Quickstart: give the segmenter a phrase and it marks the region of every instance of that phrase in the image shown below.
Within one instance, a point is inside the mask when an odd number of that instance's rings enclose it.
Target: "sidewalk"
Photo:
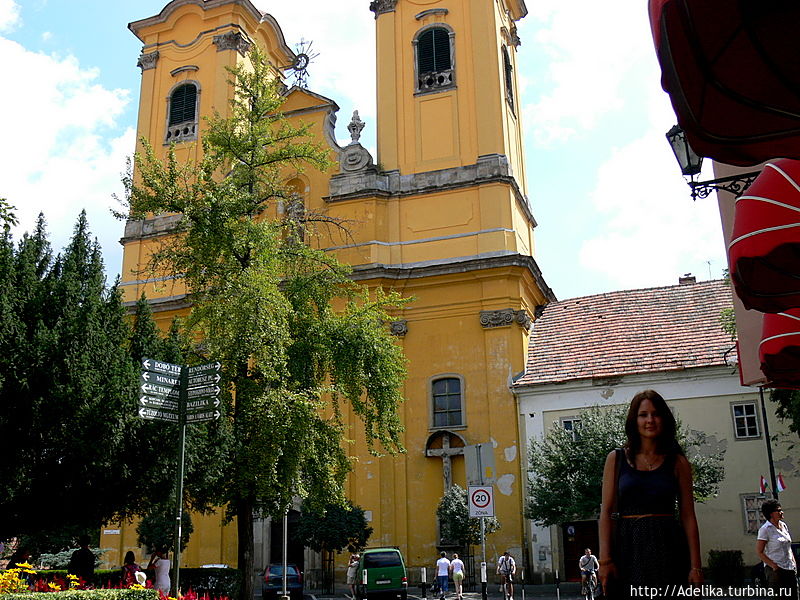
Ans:
[[[560,583],[560,595],[554,584],[536,585],[522,585],[517,583],[514,587],[514,600],[526,600],[532,598],[539,600],[577,600],[580,595],[580,583]],[[349,589],[345,586],[337,586],[334,594],[306,594],[306,600],[311,596],[317,600],[349,600]],[[503,600],[503,595],[496,583],[488,585],[487,594],[488,600]],[[419,586],[411,586],[408,590],[408,599],[420,600],[424,597]],[[463,600],[481,600],[481,593],[479,585],[476,591],[464,591]],[[438,600],[428,588],[426,596],[427,600]],[[457,600],[452,590],[446,595],[446,600]]]

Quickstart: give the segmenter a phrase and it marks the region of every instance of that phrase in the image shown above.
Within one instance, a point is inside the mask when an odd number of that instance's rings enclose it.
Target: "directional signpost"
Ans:
[[[176,531],[174,547],[174,568],[172,596],[176,597],[179,589],[180,547],[183,504],[183,489],[185,454],[186,425],[217,420],[220,416],[219,384],[221,363],[217,362],[195,366],[177,365],[143,357],[141,364],[140,390],[138,408],[138,415],[144,419],[165,421],[178,424],[180,431],[178,467],[178,490],[176,506]]]

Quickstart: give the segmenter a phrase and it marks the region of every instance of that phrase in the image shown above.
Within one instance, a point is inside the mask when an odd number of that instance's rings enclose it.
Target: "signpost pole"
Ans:
[[[186,417],[186,412],[188,373],[188,369],[184,366],[181,371],[180,380],[179,425],[179,438],[178,471],[176,483],[176,520],[174,550],[174,569],[172,597],[178,598],[180,593],[180,571],[183,503],[183,492],[185,461]]]
[[[488,590],[486,572],[486,557],[485,534],[485,518],[481,515],[480,521],[482,556],[482,584],[481,595],[482,593],[482,600],[487,600],[488,596]],[[481,486],[484,485],[484,478],[481,451],[482,444],[477,444],[477,460],[479,475],[479,482]]]

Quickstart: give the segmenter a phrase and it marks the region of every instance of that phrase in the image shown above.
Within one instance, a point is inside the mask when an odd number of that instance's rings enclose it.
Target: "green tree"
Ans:
[[[474,545],[481,543],[480,518],[470,518],[467,499],[467,491],[455,483],[443,496],[437,509],[440,528],[440,536],[443,541],[456,543],[461,546]],[[484,528],[487,535],[501,528],[500,521],[494,517],[484,519]]]
[[[193,303],[185,325],[194,338],[202,339],[206,357],[221,361],[226,385],[221,422],[225,466],[213,488],[219,502],[227,505],[228,515],[237,517],[240,568],[244,574],[253,571],[253,513],[280,516],[296,494],[312,508],[344,501],[344,479],[350,468],[341,409],[344,402],[362,422],[372,450],[393,452],[401,448],[398,410],[406,361],[384,325],[400,302],[399,296],[376,291],[372,296],[351,281],[348,270],[328,255],[305,244],[302,238],[313,235],[310,221],[268,219],[267,211],[276,201],[293,198],[285,182],[302,167],[327,168],[327,151],[312,142],[307,127],[291,125],[281,114],[282,94],[264,54],[256,48],[250,55],[251,68],[231,69],[233,94],[229,119],[217,115],[208,121],[202,136],[204,154],[199,164],[179,163],[172,150],[162,162],[144,139],[144,153],[136,157],[136,177],[127,177],[129,218],[172,212],[184,215],[175,231],[153,254],[150,267],[156,272],[182,276]],[[247,598],[252,590],[251,578],[243,577],[243,594]]]
[[[603,407],[595,406],[580,413],[580,427],[575,435],[555,422],[543,440],[532,440],[529,449],[529,475],[527,485],[528,496],[525,507],[525,516],[543,525],[551,525],[576,520],[595,519],[599,515],[604,464],[608,454],[613,448],[623,447],[626,441],[624,425],[628,407],[621,405]],[[704,433],[684,429],[678,422],[678,438],[692,467],[695,501],[702,502],[717,495],[720,483],[724,477],[723,457],[724,451],[709,450]]]
[[[351,552],[359,551],[365,547],[368,540],[373,531],[372,527],[368,526],[364,511],[361,507],[354,505],[348,501],[344,504],[327,504],[322,511],[312,507],[303,507],[297,528],[296,534],[303,544],[315,551],[339,552],[346,548]]]

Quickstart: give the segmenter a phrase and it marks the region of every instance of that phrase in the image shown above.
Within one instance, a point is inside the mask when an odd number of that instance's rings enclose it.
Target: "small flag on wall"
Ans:
[[[786,486],[784,480],[781,473],[778,474],[776,486],[778,492],[783,492],[786,488]]]
[[[768,485],[764,477],[760,475],[760,483],[759,485],[760,493],[765,493],[766,489],[767,489]]]

